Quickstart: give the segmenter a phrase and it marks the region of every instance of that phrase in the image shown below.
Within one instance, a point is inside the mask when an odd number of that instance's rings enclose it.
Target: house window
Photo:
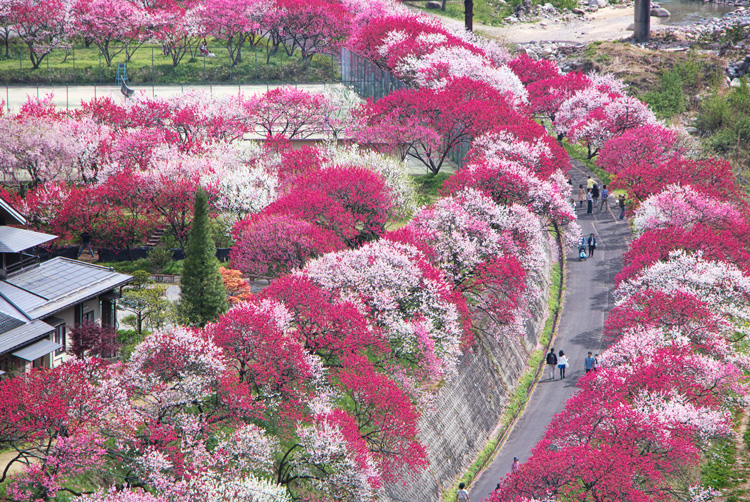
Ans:
[[[82,316],[81,322],[82,324],[87,322],[89,323],[93,323],[94,321],[94,311],[85,312]]]
[[[61,356],[65,352],[67,345],[66,327],[64,323],[56,326],[53,337],[53,341],[62,345],[62,347],[55,352],[55,356]]]

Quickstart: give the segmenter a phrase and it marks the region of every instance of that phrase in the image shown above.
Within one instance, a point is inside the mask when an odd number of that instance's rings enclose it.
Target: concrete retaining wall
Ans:
[[[476,458],[486,444],[497,427],[510,397],[519,379],[526,370],[529,356],[536,347],[546,320],[552,258],[557,252],[554,242],[550,242],[547,255],[547,272],[543,278],[542,294],[530,305],[531,314],[526,324],[526,337],[507,340],[501,343],[488,336],[478,336],[472,350],[462,357],[457,374],[445,384],[433,410],[424,412],[421,421],[419,439],[428,451],[429,466],[405,485],[395,484],[384,487],[381,499],[396,502],[423,502],[440,500],[440,493],[454,482]]]

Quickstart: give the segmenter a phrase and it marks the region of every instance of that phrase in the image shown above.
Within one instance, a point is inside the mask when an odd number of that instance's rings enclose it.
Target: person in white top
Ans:
[[[469,494],[468,493],[465,489],[465,483],[461,482],[459,485],[459,489],[457,493],[456,500],[458,502],[470,502]]]
[[[563,350],[559,350],[558,362],[558,366],[560,373],[560,378],[563,379],[565,378],[565,369],[567,368],[568,364],[568,359],[565,355]]]

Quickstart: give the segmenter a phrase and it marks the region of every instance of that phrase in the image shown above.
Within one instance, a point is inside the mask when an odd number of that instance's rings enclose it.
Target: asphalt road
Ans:
[[[567,249],[566,289],[564,294],[563,307],[558,333],[552,344],[556,353],[562,348],[568,357],[570,365],[564,380],[560,380],[558,370],[554,381],[548,381],[546,369],[534,390],[524,412],[519,418],[493,461],[469,487],[472,502],[477,502],[488,497],[500,481],[509,473],[513,457],[517,456],[521,463],[528,459],[532,448],[543,436],[554,415],[563,410],[565,401],[576,392],[576,381],[584,372],[584,359],[588,351],[599,353],[604,349],[603,330],[604,320],[612,304],[612,293],[615,275],[622,269],[622,254],[627,248],[630,232],[627,220],[618,220],[619,208],[615,208],[615,198],[609,197],[610,208],[599,211],[597,206],[592,215],[587,215],[585,203],[583,208],[577,208],[579,223],[586,237],[593,232],[597,238],[597,248],[593,256],[582,262],[578,261],[577,248]],[[570,172],[575,189],[592,174],[579,163],[570,159],[575,168]]]

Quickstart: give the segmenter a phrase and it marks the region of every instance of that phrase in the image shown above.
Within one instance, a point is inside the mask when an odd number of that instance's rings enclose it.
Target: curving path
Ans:
[[[582,262],[578,262],[577,249],[567,249],[566,286],[558,334],[552,344],[556,352],[563,348],[571,363],[564,380],[560,380],[558,370],[554,381],[548,381],[545,370],[534,390],[524,412],[518,419],[493,460],[469,488],[472,502],[478,502],[488,497],[502,478],[509,473],[514,455],[524,462],[530,455],[530,451],[543,436],[554,415],[563,410],[565,401],[576,391],[576,381],[584,372],[583,361],[588,351],[599,354],[603,349],[603,328],[604,320],[612,304],[612,293],[615,275],[622,269],[622,254],[627,248],[630,232],[627,220],[618,220],[619,208],[614,208],[615,198],[609,197],[610,210],[594,208],[594,215],[586,215],[586,206],[577,209],[580,224],[585,236],[594,233],[597,238],[597,248],[594,257]],[[581,183],[585,184],[587,176],[592,175],[580,162],[570,159],[574,167],[570,174],[575,188]]]

